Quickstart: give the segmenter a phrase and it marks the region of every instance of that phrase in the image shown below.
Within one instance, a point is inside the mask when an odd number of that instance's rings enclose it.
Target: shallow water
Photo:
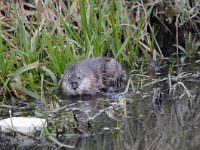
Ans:
[[[186,65],[175,65],[174,70],[171,75],[172,80],[171,85],[171,92],[169,82],[166,78],[170,62],[162,61],[158,64],[150,63],[145,69],[142,77],[138,74],[134,72],[133,81],[135,90],[133,92],[130,87],[129,93],[124,95],[116,95],[111,98],[104,97],[99,95],[98,97],[83,97],[69,98],[66,100],[62,100],[58,99],[54,102],[51,100],[35,104],[36,103],[24,103],[13,106],[13,116],[21,115],[34,116],[44,116],[48,115],[50,133],[61,142],[70,145],[76,146],[75,149],[100,150],[104,149],[108,150],[119,149],[129,150],[136,149],[140,150],[147,149],[178,149],[189,150],[199,149],[200,145],[200,83],[200,67],[199,63],[189,63]],[[9,146],[5,144],[5,135],[0,134],[0,141],[1,145],[7,148],[11,146],[15,148],[50,149],[60,148],[59,146],[46,140],[39,141],[37,146],[34,142],[27,142],[24,145],[23,141],[15,140],[8,142]],[[1,115],[6,116],[8,109],[2,108]],[[141,88],[137,88],[139,79]],[[29,113],[25,113],[27,108]]]

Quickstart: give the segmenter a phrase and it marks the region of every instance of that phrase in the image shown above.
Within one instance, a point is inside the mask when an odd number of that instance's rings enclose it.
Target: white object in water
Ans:
[[[45,119],[29,117],[14,117],[10,118],[4,119],[0,121],[0,130],[5,132],[9,132],[10,130],[8,129],[13,129],[20,132],[27,134],[29,134],[42,129],[43,126],[46,126],[46,121]]]

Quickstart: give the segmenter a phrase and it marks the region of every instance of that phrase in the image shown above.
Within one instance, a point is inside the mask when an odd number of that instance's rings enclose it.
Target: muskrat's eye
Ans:
[[[80,76],[77,76],[78,81],[80,78]]]
[[[66,81],[69,81],[69,78],[65,78],[62,80]]]

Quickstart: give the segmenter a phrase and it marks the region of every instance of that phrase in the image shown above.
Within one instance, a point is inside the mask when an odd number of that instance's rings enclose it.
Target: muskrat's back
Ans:
[[[65,71],[61,84],[61,89],[64,94],[69,95],[80,95],[84,94],[93,95],[101,91],[101,90],[108,91],[114,91],[125,83],[126,77],[125,71],[123,70],[121,65],[114,59],[112,58],[102,57],[98,57],[96,58],[92,58],[80,61],[79,63],[76,63],[72,65]]]

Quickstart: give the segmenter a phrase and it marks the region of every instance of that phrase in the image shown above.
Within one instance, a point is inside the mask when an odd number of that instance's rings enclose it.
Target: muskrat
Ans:
[[[65,71],[61,82],[61,86],[60,87],[63,94],[68,95],[84,95],[82,94],[91,95],[96,95],[94,94],[101,92],[99,91],[109,92],[113,91],[112,92],[116,91],[124,86],[126,79],[126,74],[121,65],[115,59],[106,57],[95,57],[97,58],[92,58],[80,61],[80,62],[73,64]]]

